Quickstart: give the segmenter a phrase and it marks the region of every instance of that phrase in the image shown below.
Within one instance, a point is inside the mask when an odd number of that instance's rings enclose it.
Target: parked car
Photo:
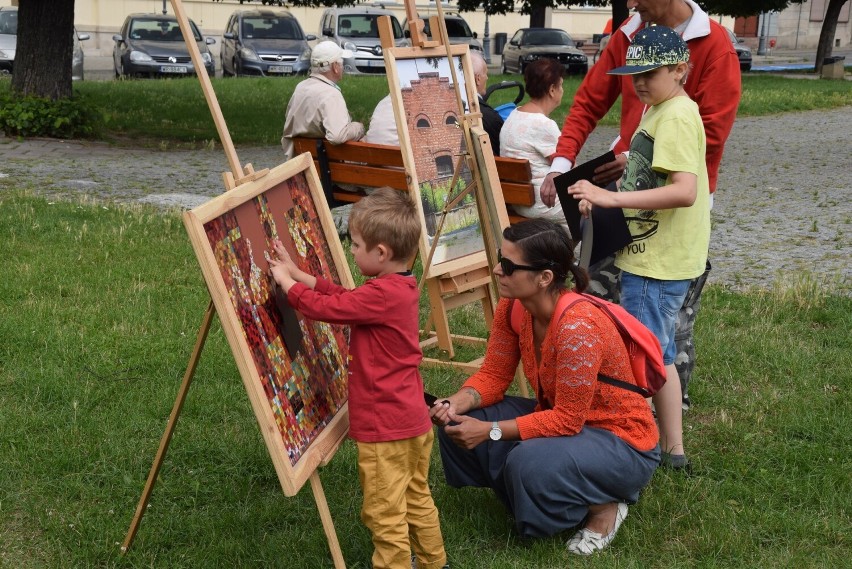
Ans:
[[[7,73],[11,74],[15,57],[17,37],[17,7],[10,7],[4,6],[0,8],[0,73]]]
[[[311,49],[307,42],[317,39],[315,35],[305,35],[298,21],[289,11],[266,9],[236,10],[230,17],[224,31],[220,52],[222,73],[226,76],[276,76],[306,74],[310,68],[310,57]]]
[[[739,38],[730,30],[726,28],[726,30],[729,35],[737,54],[740,64],[741,71],[747,72],[751,70],[752,66],[752,53],[749,47],[745,45],[744,40]]]
[[[128,15],[118,34],[113,35],[114,45],[113,54],[115,77],[169,77],[195,75],[196,71],[177,21],[174,15],[136,13]],[[190,20],[190,25],[206,69],[209,76],[215,76],[215,65],[208,46],[215,43],[215,38],[204,37],[195,23]]]
[[[579,74],[585,74],[588,70],[588,58],[579,48],[583,42],[575,42],[564,30],[553,28],[525,28],[517,31],[504,47],[502,58],[502,73],[523,73],[525,66],[533,61],[542,58],[550,58],[558,60],[563,66],[566,73]]]
[[[72,80],[76,81],[84,79],[84,55],[81,42],[90,39],[90,35],[85,33],[78,33],[75,27],[73,34],[72,68]]]
[[[378,30],[378,18],[385,15],[390,17],[395,46],[405,46],[410,44],[403,34],[403,30],[398,20],[391,11],[372,7],[350,7],[348,8],[327,8],[321,16],[319,34],[321,40],[329,40],[354,53],[354,59],[344,61],[345,71],[349,73],[372,74],[385,74],[385,65]]]
[[[444,19],[450,44],[468,44],[471,50],[483,51],[483,47],[476,32],[472,32],[470,27],[464,18],[458,14],[453,12],[444,12]],[[429,17],[421,14],[420,17],[424,22],[424,31],[427,35],[431,36]],[[407,35],[409,29],[406,19],[403,23],[403,28]]]
[[[12,73],[16,51],[17,35],[18,7],[0,7],[0,73]],[[79,34],[74,28],[73,37],[72,60],[72,80],[82,80],[84,76],[84,57],[81,42],[90,39],[90,34]]]

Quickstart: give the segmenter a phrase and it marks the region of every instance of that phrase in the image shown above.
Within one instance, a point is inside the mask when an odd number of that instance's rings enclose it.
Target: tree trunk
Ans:
[[[613,32],[629,17],[629,11],[627,7],[627,0],[612,0],[612,28]]]
[[[74,17],[74,0],[19,0],[17,47],[14,64],[12,82],[12,91],[19,96],[33,96],[55,100],[70,97],[72,92],[71,66],[72,62]]]
[[[548,5],[537,3],[530,5],[530,14],[529,27],[545,27],[546,12]]]
[[[840,12],[842,7],[848,0],[829,0],[828,6],[822,26],[816,54],[815,69],[815,73],[821,73],[823,66],[823,62],[825,58],[830,56],[833,50],[833,43]]]

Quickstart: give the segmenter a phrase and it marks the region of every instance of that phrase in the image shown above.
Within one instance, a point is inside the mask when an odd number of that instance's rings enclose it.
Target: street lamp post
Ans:
[[[767,20],[768,13],[761,13],[761,28],[758,47],[757,55],[766,55]]]
[[[483,42],[484,58],[487,64],[491,64],[491,55],[490,42],[491,44],[489,29],[489,20],[488,3],[487,0],[484,4],[485,16],[485,24],[484,29]]]

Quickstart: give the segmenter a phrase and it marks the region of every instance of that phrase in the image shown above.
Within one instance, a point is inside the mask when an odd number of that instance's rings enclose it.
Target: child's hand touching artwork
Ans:
[[[316,282],[316,278],[300,269],[295,263],[280,240],[275,240],[273,244],[273,249],[274,255],[268,257],[271,276],[286,294],[292,286],[298,282],[306,284],[309,288],[314,289]]]

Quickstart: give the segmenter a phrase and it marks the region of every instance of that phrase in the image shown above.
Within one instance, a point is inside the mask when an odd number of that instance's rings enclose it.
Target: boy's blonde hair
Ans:
[[[369,251],[379,244],[385,244],[392,252],[392,258],[410,260],[417,251],[422,229],[416,205],[407,192],[395,190],[389,187],[382,187],[358,201],[353,207],[349,219],[350,231],[355,231],[360,234]]]

